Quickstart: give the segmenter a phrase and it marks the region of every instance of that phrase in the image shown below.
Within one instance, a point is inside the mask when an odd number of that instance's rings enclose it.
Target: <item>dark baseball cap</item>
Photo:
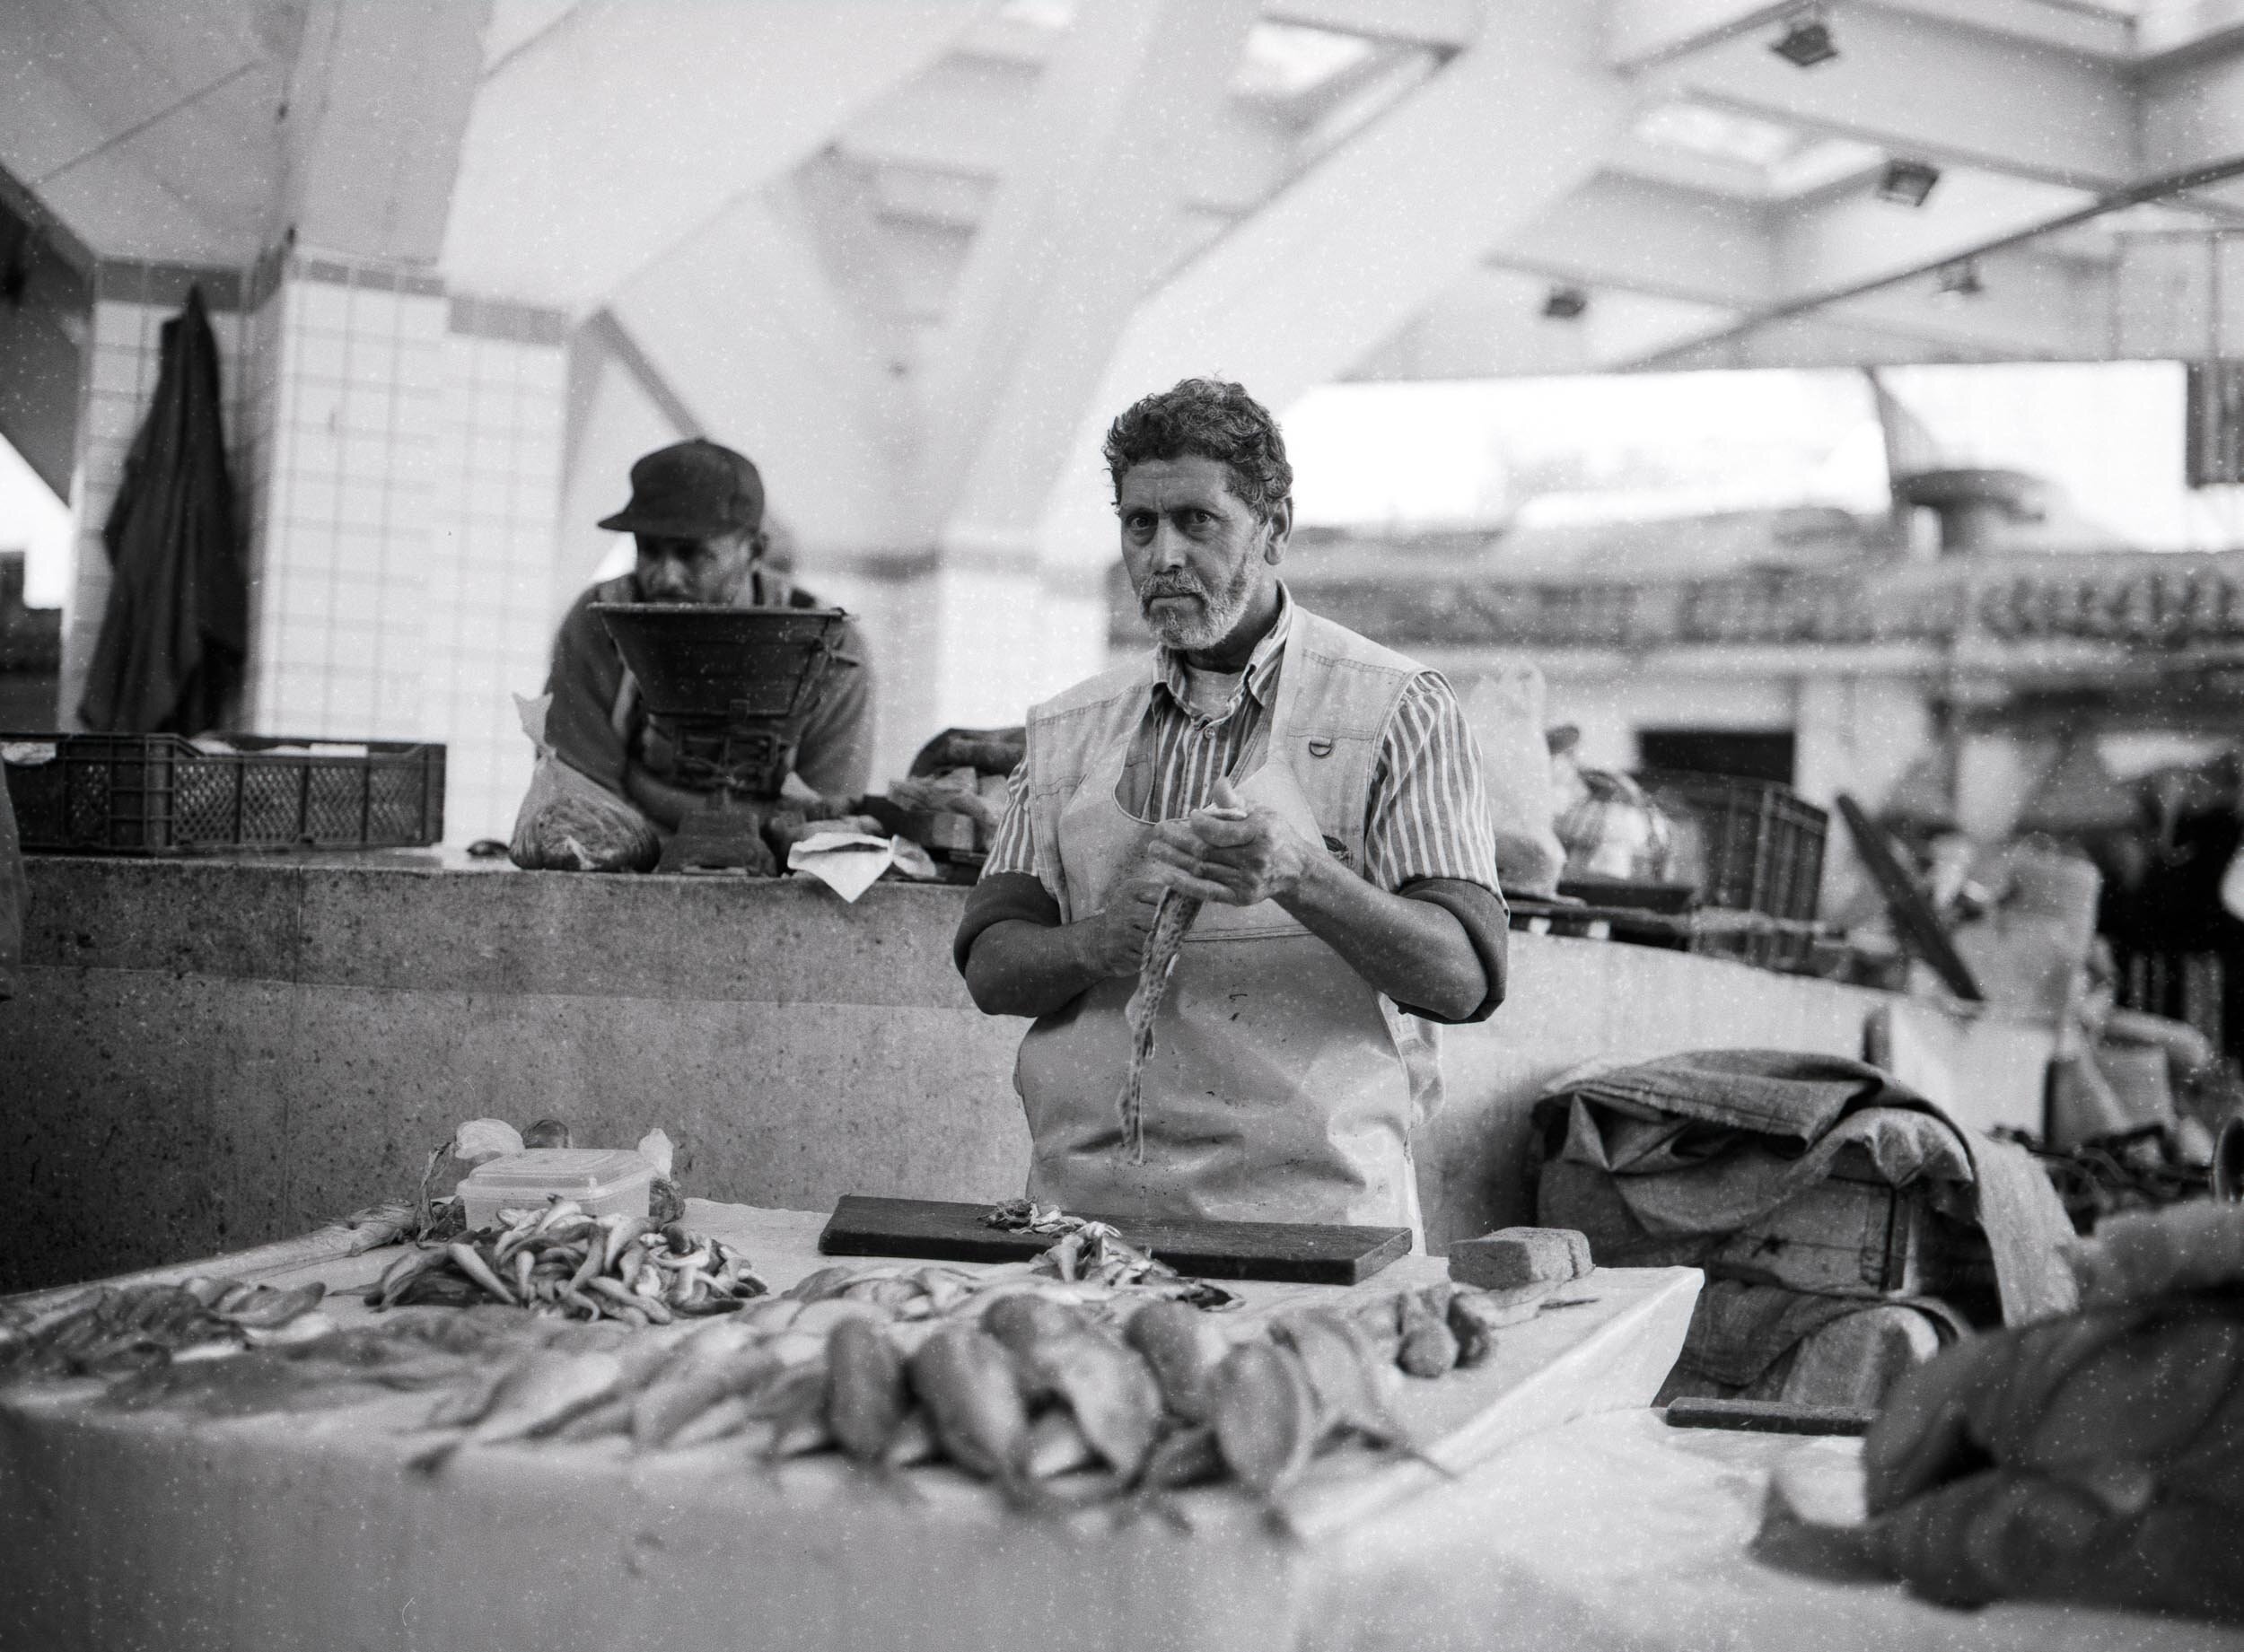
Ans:
[[[702,538],[759,526],[764,511],[764,491],[758,468],[741,453],[698,437],[660,449],[639,459],[630,471],[631,498],[624,509],[597,524],[604,529],[667,538]]]

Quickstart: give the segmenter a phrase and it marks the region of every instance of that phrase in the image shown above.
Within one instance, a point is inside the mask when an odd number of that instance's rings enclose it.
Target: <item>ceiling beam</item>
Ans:
[[[1608,287],[1591,292],[1589,310],[1571,320],[1547,317],[1543,306],[1552,284],[1539,276],[1516,269],[1483,267],[1467,275],[1350,370],[1348,379],[1366,380],[1434,380],[1532,376],[1560,376],[1601,371],[1723,330],[1740,313],[1733,309]]]
[[[702,4],[663,7],[654,27],[636,4],[585,5],[569,24],[503,63],[480,86],[464,140],[443,258],[448,275],[465,289],[588,310],[742,197],[801,163],[865,108],[936,62],[987,7],[984,0],[823,0],[814,4]]]
[[[839,135],[838,145],[852,158],[881,166],[995,181],[1021,146],[1020,126],[1036,92],[1034,75],[1002,74],[1019,66],[968,64],[950,58],[852,122]],[[1181,197],[1197,206],[1229,214],[1248,211],[1273,194],[1293,170],[1296,137],[1275,120],[1232,98],[1195,119],[1206,121],[1200,143],[1176,158]]]
[[[1862,289],[1883,277],[1902,277],[2007,238],[2033,234],[2056,220],[2091,206],[2097,197],[2084,192],[1962,167],[1949,168],[1922,206],[1913,208],[1883,200],[1864,189],[1777,213],[1772,218],[1779,302],[1793,304]]]
[[[850,301],[833,284],[800,197],[775,188],[744,196],[629,280],[610,301],[615,318],[644,354],[652,378],[666,385],[714,438],[751,454],[764,473],[774,509],[813,547],[884,547],[902,543],[897,485],[911,411],[904,386],[888,371],[887,354]]]
[[[1931,277],[1898,284],[1828,306],[1815,314],[1832,322],[2022,360],[2086,361],[2111,359],[2118,353],[2111,306],[2116,289],[2112,267],[2045,256],[2021,246],[1976,261],[1980,291],[1968,295],[1946,294]]]
[[[99,256],[217,264],[250,262],[274,238],[285,128],[276,121],[296,47],[286,12],[251,18],[218,0],[128,8],[84,5],[67,0],[19,0],[0,8],[0,162],[55,219]]]
[[[1634,74],[1689,56],[1773,24],[1797,6],[1798,0],[1610,0],[1605,13],[1603,48],[1608,66],[1621,73]]]
[[[2143,171],[2134,86],[2122,68],[2084,55],[1936,18],[1854,4],[1833,13],[1840,52],[1836,59],[1803,71],[1773,54],[1762,31],[1734,35],[1656,65],[1638,77],[1647,92],[1697,101],[1947,164],[1968,164],[2073,188],[2103,192],[2134,185]]]
[[[1994,36],[2054,47],[2117,64],[2133,64],[2141,54],[2143,23],[2137,17],[2079,0],[1845,0],[1849,11],[1866,4],[1898,13],[1958,24]]]
[[[1347,370],[1451,284],[1474,268],[1487,248],[1577,189],[1625,125],[1632,107],[1624,81],[1605,70],[1598,50],[1598,13],[1576,0],[1509,0],[1490,9],[1481,34],[1419,90],[1347,141],[1184,267],[1141,304],[1111,354],[1097,391],[1077,408],[1073,453],[1047,485],[1036,541],[1047,559],[1073,564],[1112,555],[1112,531],[1099,456],[1100,435],[1116,410],[1191,372],[1223,371],[1276,408]]]
[[[1529,279],[1526,287],[1466,284],[1469,295],[1446,294],[1372,371],[1381,376],[1456,376],[1522,349],[1540,360],[1573,349],[1584,371],[1661,361],[1783,314],[1818,313],[1851,329],[1990,357],[2097,359],[2111,350],[2112,264],[2022,243],[1994,255],[2002,269],[1985,271],[1990,302],[1939,303],[1927,267],[1984,247],[2003,232],[2038,227],[2063,206],[2093,197],[1959,169],[1944,179],[1924,209],[1899,207],[1859,192],[1780,209],[1606,172],[1487,252],[1487,266]],[[1644,349],[1630,347],[1617,329],[1610,348],[1598,342],[1599,318],[1624,293],[1666,303]],[[1585,326],[1568,330],[1520,325],[1536,318],[1547,284],[1565,281],[1593,293]],[[1476,326],[1489,329],[1490,343],[1472,342]]]
[[[2168,64],[2207,52],[2231,50],[2244,41],[2244,0],[2186,0],[2182,3],[2153,5],[2138,22],[2139,50],[2145,64]]]
[[[1897,363],[1963,363],[2004,362],[2020,359],[2000,346],[1954,334],[1934,338],[1896,328],[1868,326],[1819,314],[1789,318],[1750,329],[1715,333],[1700,344],[1676,348],[1626,365],[1649,371],[1733,371],[1878,367]]]
[[[1178,179],[1215,125],[1226,83],[1260,11],[1260,0],[1109,0],[1079,12],[1019,120],[996,197],[970,251],[920,385],[924,428],[916,488],[927,524],[943,544],[997,545],[1026,560],[1035,553],[1023,500],[1034,501],[1065,459],[1080,409],[1097,389],[1101,363],[1147,290],[1171,262],[1185,233]]]
[[[1750,201],[1672,188],[1608,170],[1595,177],[1485,254],[1485,263],[1557,280],[1738,307],[1770,302],[1780,292],[1771,212]]]
[[[1932,360],[2099,360],[2122,354],[2111,324],[2112,269],[2021,248],[1991,257],[1982,267],[1984,292],[1968,300],[1942,296],[1930,278],[1898,285],[1756,329],[1717,285],[1684,296],[1671,276],[1654,278],[1646,263],[1612,261],[1593,275],[1586,259],[1573,259],[1589,307],[1572,321],[1546,318],[1542,309],[1552,283],[1545,274],[1512,267],[1485,267],[1452,286],[1358,365],[1350,377],[1381,380],[1443,380],[1752,364],[1815,366]],[[2133,348],[2126,355],[2172,354],[2173,350]],[[1652,290],[1634,291],[1620,283],[1639,281]]]
[[[1267,0],[1262,13],[1270,22],[1326,30],[1450,52],[1461,49],[1477,37],[1482,26],[1483,0]]]
[[[2146,74],[2143,81],[2142,141],[2146,170],[2157,173],[2181,173],[2218,165],[2244,156],[2244,34],[2240,34],[2225,52],[2192,58]]]
[[[307,15],[302,54],[289,89],[283,213],[300,246],[364,258],[433,265],[442,249],[461,147],[482,66],[481,36],[491,0],[393,0],[371,7],[352,0],[315,0]]]

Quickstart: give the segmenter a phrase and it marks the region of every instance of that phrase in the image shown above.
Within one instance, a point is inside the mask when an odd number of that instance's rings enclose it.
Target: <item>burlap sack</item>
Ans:
[[[510,846],[510,858],[523,869],[593,871],[644,871],[652,870],[661,856],[661,844],[653,826],[637,809],[567,764],[545,739],[545,722],[552,701],[549,695],[532,699],[514,696],[522,724],[538,752],[531,781],[519,810]]]
[[[2244,1206],[2195,1204],[2113,1221],[2079,1257],[2084,1311],[1968,1339],[1901,1381],[1865,1443],[1866,1494],[1873,1546],[1886,1565],[1931,1597],[1963,1604],[2011,1597],[2061,1600],[2244,1622]]]

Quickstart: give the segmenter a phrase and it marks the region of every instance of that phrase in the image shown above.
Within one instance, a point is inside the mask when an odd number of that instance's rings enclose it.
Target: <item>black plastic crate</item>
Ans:
[[[1816,918],[1828,816],[1780,782],[1671,771],[1640,774],[1637,780],[1672,816],[1678,829],[1670,877],[1696,885],[1704,905],[1807,922]]]
[[[7,782],[24,849],[62,852],[162,854],[246,849],[276,851],[424,846],[442,841],[446,748],[442,744],[386,741],[330,742],[242,735],[224,737],[225,749],[209,749],[175,735],[48,734],[0,733],[0,744],[32,750],[37,757],[7,762]]]

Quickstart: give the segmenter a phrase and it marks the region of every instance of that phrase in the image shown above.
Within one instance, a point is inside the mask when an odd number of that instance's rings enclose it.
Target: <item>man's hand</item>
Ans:
[[[1159,902],[1168,885],[1151,867],[1142,865],[1114,887],[1104,910],[1068,928],[1080,966],[1098,978],[1135,975],[1139,970],[1154,921]]]
[[[1311,844],[1291,823],[1267,807],[1245,807],[1228,781],[1216,782],[1209,806],[1159,827],[1147,850],[1148,863],[1166,887],[1203,900],[1248,907],[1266,900],[1284,900],[1295,893],[1311,867],[1326,857],[1321,843]]]
[[[628,759],[624,776],[626,796],[644,812],[665,829],[676,831],[687,814],[705,805],[708,795],[680,788],[654,774],[635,759]]]

